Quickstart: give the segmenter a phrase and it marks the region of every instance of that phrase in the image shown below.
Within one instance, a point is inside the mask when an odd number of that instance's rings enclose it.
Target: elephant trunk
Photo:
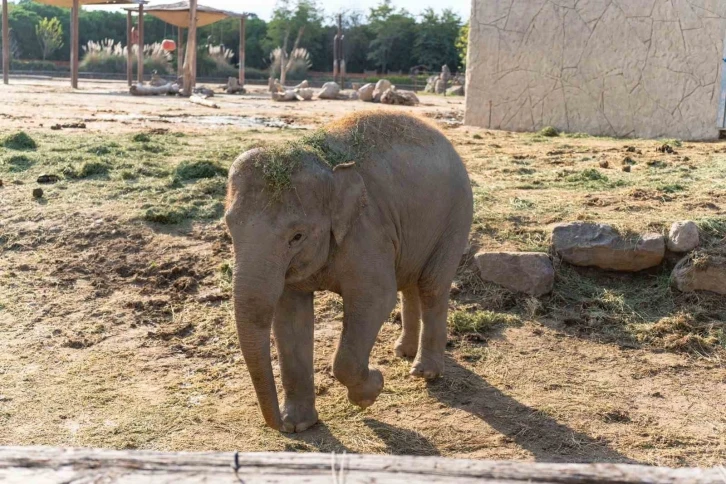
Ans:
[[[271,326],[276,306],[284,288],[284,269],[272,261],[267,261],[263,257],[237,257],[235,262],[234,281],[234,303],[237,332],[242,352],[255,389],[262,414],[268,426],[279,430],[282,424],[275,382],[271,366],[270,345]]]

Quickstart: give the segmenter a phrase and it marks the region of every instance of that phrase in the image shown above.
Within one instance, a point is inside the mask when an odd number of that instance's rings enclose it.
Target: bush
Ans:
[[[15,134],[10,135],[4,139],[2,144],[5,148],[13,150],[26,151],[32,151],[37,149],[37,144],[28,134],[23,131],[21,131]]]
[[[233,56],[232,50],[217,46],[210,45],[208,46],[199,46],[197,56],[197,75],[207,77],[217,77],[221,78],[232,77],[237,77],[238,73],[238,68],[231,64],[231,60]]]
[[[107,39],[100,42],[89,41],[87,45],[83,47],[85,54],[79,67],[81,71],[107,73],[126,73],[127,63],[127,48],[111,39]],[[171,55],[163,49],[160,43],[153,44],[144,46],[144,69],[148,72],[156,71],[161,75],[172,74]],[[132,53],[134,72],[136,72],[137,64],[136,55]]]
[[[286,79],[291,80],[302,80],[306,78],[308,71],[312,65],[308,51],[303,48],[298,48],[291,52],[289,59],[292,59],[292,67],[287,71]],[[270,75],[275,78],[280,79],[280,56],[282,55],[282,51],[278,46],[270,55]]]
[[[541,136],[548,137],[557,137],[560,135],[559,131],[555,128],[551,126],[547,126],[543,128],[537,133]]]
[[[62,172],[65,177],[71,179],[83,179],[95,176],[107,176],[110,170],[110,168],[108,164],[101,162],[85,162],[78,168],[68,166],[63,169]]]

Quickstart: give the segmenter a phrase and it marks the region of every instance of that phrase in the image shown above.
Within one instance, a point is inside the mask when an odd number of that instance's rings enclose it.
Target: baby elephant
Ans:
[[[442,375],[447,334],[447,315],[450,287],[468,239],[474,205],[469,178],[460,157],[442,133],[425,122],[407,115],[374,112],[350,115],[298,141],[278,146],[247,151],[230,168],[226,222],[234,242],[234,309],[240,345],[267,425],[284,432],[301,432],[317,423],[313,364],[314,326],[313,293],[327,289],[342,296],[344,307],[343,331],[332,363],[334,376],[347,387],[349,400],[363,409],[373,404],[383,388],[382,372],[369,366],[369,356],[380,329],[397,302],[397,290],[403,293],[403,331],[394,348],[398,357],[416,357],[410,374],[430,380]],[[275,335],[285,399],[280,412],[271,363],[270,327]]]

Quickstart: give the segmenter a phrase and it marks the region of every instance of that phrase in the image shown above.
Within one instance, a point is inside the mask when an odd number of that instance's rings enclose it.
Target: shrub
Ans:
[[[231,50],[220,46],[208,45],[210,46],[201,46],[198,48],[197,63],[197,75],[199,76],[227,78],[228,77],[237,77],[238,73],[238,68],[231,64],[231,60],[234,54]]]
[[[5,138],[2,143],[5,148],[13,150],[26,151],[31,151],[37,149],[37,144],[32,137],[23,131],[21,131],[15,134],[10,135]]]
[[[111,39],[106,39],[100,42],[89,41],[87,45],[83,47],[85,53],[80,66],[81,71],[111,73],[125,73],[127,65],[127,48]],[[172,73],[171,60],[171,54],[165,51],[160,43],[144,45],[144,70],[150,72],[155,71],[162,75]],[[134,71],[137,67],[136,54],[132,53]]]
[[[305,78],[312,65],[308,51],[303,48],[299,48],[292,51],[289,56],[287,65],[290,66],[287,71],[286,79],[293,80],[301,80]],[[282,50],[278,46],[270,55],[270,76],[280,79],[280,58],[282,54]]]
[[[48,61],[30,60],[23,60],[11,59],[11,70],[20,71],[29,71],[34,72],[68,70],[57,66],[52,62]]]
[[[65,177],[71,179],[83,179],[95,176],[104,176],[108,175],[110,168],[108,164],[101,162],[85,162],[80,167],[76,168],[69,166],[64,168],[62,172]]]

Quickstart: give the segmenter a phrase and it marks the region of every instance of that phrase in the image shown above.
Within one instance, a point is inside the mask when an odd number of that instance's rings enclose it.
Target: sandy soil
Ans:
[[[228,276],[230,241],[220,220],[210,218],[167,227],[145,222],[136,215],[150,203],[162,203],[166,185],[133,184],[117,177],[62,182],[47,188],[43,201],[28,196],[38,174],[49,169],[52,158],[62,152],[65,161],[106,139],[117,142],[129,157],[143,156],[125,145],[133,132],[181,133],[178,142],[163,134],[167,149],[157,160],[171,166],[188,157],[206,156],[211,150],[235,152],[246,143],[291,138],[301,130],[371,105],[355,102],[272,103],[262,94],[216,98],[221,110],[211,110],[178,98],[131,98],[122,83],[82,81],[82,89],[74,92],[58,81],[14,81],[11,87],[0,86],[0,139],[21,129],[40,139],[43,146],[27,171],[1,171],[0,198],[0,445],[49,445],[176,450],[281,450],[391,453],[496,459],[634,462],[675,466],[713,466],[726,460],[726,366],[722,347],[697,352],[610,336],[615,309],[581,304],[574,322],[565,301],[572,279],[590,275],[582,271],[559,280],[555,296],[539,301],[514,296],[478,283],[476,292],[470,286],[472,274],[461,272],[451,310],[471,308],[516,313],[522,324],[504,325],[480,335],[452,335],[445,377],[429,385],[408,377],[409,362],[396,359],[391,348],[401,328],[395,313],[382,330],[371,361],[383,371],[387,386],[375,406],[361,412],[347,403],[344,389],[331,375],[330,360],[341,325],[342,305],[337,295],[323,294],[316,299],[316,381],[321,424],[300,435],[282,435],[263,427],[253,390],[237,345],[232,321]],[[635,229],[664,230],[674,217],[723,219],[726,206],[725,170],[721,143],[687,143],[669,163],[677,177],[683,164],[703,171],[687,189],[670,193],[668,179],[652,178],[644,161],[662,156],[652,152],[656,142],[586,138],[546,140],[461,126],[463,100],[424,96],[419,108],[376,107],[412,111],[437,120],[462,154],[480,191],[472,246],[511,249],[546,248],[548,226],[564,219],[598,219]],[[629,145],[641,151],[635,182],[623,188],[587,185],[574,191],[557,188],[533,191],[531,177],[558,179],[555,170],[608,159],[619,164]],[[708,295],[675,304],[708,307],[715,325],[723,324],[722,305]],[[594,278],[603,298],[614,297],[620,281]],[[51,125],[86,122],[86,129],[50,130]],[[653,324],[671,314],[665,309],[641,323]],[[607,171],[610,181],[630,176],[617,168]],[[635,281],[647,285],[663,275],[648,273]],[[13,153],[0,151],[6,164]]]

